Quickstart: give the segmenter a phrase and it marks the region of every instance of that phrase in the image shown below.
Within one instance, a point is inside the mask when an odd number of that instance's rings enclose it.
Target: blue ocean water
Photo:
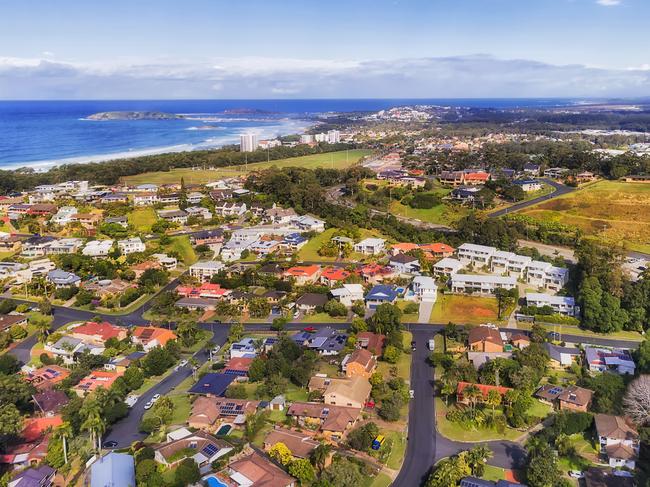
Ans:
[[[138,155],[216,147],[231,143],[237,143],[242,132],[256,132],[262,138],[301,132],[310,125],[305,116],[332,111],[373,111],[409,104],[430,104],[434,105],[497,108],[566,106],[577,101],[565,99],[432,99],[425,100],[390,99],[320,99],[316,100],[120,100],[104,101],[0,101],[0,168],[14,168],[23,166],[44,167],[63,163],[96,161]],[[107,111],[158,111],[186,115],[183,120],[91,121],[86,119],[89,115]],[[230,109],[239,113],[223,113]]]

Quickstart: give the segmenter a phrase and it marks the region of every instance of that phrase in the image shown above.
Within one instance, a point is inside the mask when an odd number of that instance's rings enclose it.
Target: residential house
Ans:
[[[188,193],[186,197],[188,203],[192,204],[193,205],[198,205],[203,200],[204,196],[201,192],[194,191],[189,193]]]
[[[32,399],[36,407],[35,411],[46,417],[51,417],[60,413],[63,407],[67,405],[69,401],[69,399],[66,393],[57,389],[44,389],[32,395]]]
[[[283,443],[291,452],[293,456],[298,458],[309,459],[311,454],[320,444],[318,441],[314,440],[312,436],[304,433],[277,426],[267,433],[263,443],[264,449],[268,452],[276,443]]]
[[[122,255],[128,255],[134,253],[144,252],[146,249],[145,245],[139,237],[134,237],[127,239],[117,241],[118,247]]]
[[[102,297],[122,294],[126,289],[138,287],[137,282],[127,281],[118,278],[110,280],[111,279],[98,280],[89,282],[85,282],[82,284],[83,288]]]
[[[74,363],[76,354],[80,353],[86,347],[82,340],[66,336],[64,336],[53,343],[46,343],[44,346],[44,351],[56,357],[61,357],[61,358],[65,364],[70,364]],[[103,346],[99,352],[103,351]]]
[[[27,315],[17,313],[15,314],[0,315],[0,331],[5,331],[9,330],[13,326],[26,326],[28,322]]]
[[[128,195],[125,193],[113,193],[105,195],[101,199],[101,203],[103,204],[126,203],[128,203]],[[122,224],[120,221],[107,222],[110,223],[115,223]],[[109,219],[105,219],[106,222]],[[119,216],[115,218],[120,218]]]
[[[53,223],[64,226],[72,221],[72,216],[77,213],[77,208],[72,206],[64,206],[59,208],[56,214],[53,215],[50,220]]]
[[[581,355],[581,350],[577,348],[565,347],[558,346],[548,342],[542,343],[550,358],[549,366],[558,369],[571,366]]]
[[[162,267],[159,261],[148,260],[131,266],[130,269],[134,271],[136,280],[140,279],[140,278],[147,270],[152,269],[161,269]]]
[[[227,388],[236,378],[234,375],[219,373],[207,373],[200,378],[188,391],[191,394],[199,394],[217,397],[223,397]]]
[[[188,217],[196,217],[201,218],[204,220],[208,220],[212,219],[213,215],[207,208],[195,206],[188,207],[184,210],[188,215]]]
[[[22,256],[30,258],[46,255],[47,249],[52,242],[55,241],[55,238],[50,236],[45,236],[35,235],[28,238],[22,242],[21,253]]]
[[[228,484],[221,482],[222,485],[232,485],[238,487],[251,487],[255,486],[266,487],[294,487],[298,485],[297,481],[283,470],[257,452],[254,452],[248,456],[241,458],[229,464],[227,471],[228,478],[223,480],[230,481]]]
[[[354,375],[345,379],[333,379],[327,384],[323,393],[323,400],[327,405],[344,406],[358,408],[364,408],[369,397],[372,387],[365,376]],[[367,366],[373,365],[370,362]]]
[[[128,487],[136,485],[135,472],[135,463],[132,456],[124,453],[119,453],[111,451],[94,462],[90,468],[90,487],[94,487],[123,486]]]
[[[627,472],[617,469],[605,469],[593,467],[589,467],[584,473],[584,481],[586,487],[635,487],[634,477]]]
[[[356,344],[358,347],[366,349],[372,353],[376,357],[382,356],[384,347],[386,340],[386,336],[382,334],[377,334],[367,331],[357,333],[357,339]]]
[[[563,386],[549,384],[545,384],[535,392],[535,396],[542,401],[552,405],[558,409],[563,410],[579,411],[586,412],[591,402],[593,395],[593,391],[575,385]]]
[[[248,249],[259,256],[266,256],[271,254],[279,250],[281,245],[281,240],[278,238],[264,237],[256,241],[251,244]]]
[[[184,210],[178,209],[169,209],[165,210],[158,210],[157,213],[158,217],[163,220],[181,225],[187,224],[188,214]]]
[[[91,372],[76,385],[71,388],[78,396],[83,397],[91,393],[99,388],[110,389],[114,382],[123,375],[123,372],[115,371],[96,370]]]
[[[303,232],[323,232],[325,229],[325,223],[324,221],[309,215],[302,215],[292,220],[292,223]]]
[[[471,186],[476,186],[485,185],[490,178],[490,174],[486,172],[482,171],[475,171],[467,170],[464,175],[464,179],[463,184]]]
[[[197,279],[202,282],[207,282],[211,280],[213,276],[218,274],[227,267],[222,262],[216,261],[200,261],[190,266],[189,271],[190,276]]]
[[[349,354],[344,358],[341,364],[342,369],[348,378],[353,377],[362,377],[369,379],[373,372],[375,371],[377,363],[371,352],[366,349],[360,348]]]
[[[196,246],[203,245],[207,245],[211,250],[216,251],[220,250],[222,244],[224,239],[223,236],[223,230],[219,229],[213,229],[211,230],[203,230],[190,234],[190,243]],[[216,245],[219,248],[215,248]]]
[[[240,216],[245,214],[247,210],[247,207],[246,203],[240,203],[234,202],[230,203],[225,201],[223,201],[216,204],[214,209],[216,214],[222,217]]]
[[[570,171],[566,168],[554,167],[553,168],[549,168],[544,170],[544,174],[543,172],[544,177],[555,179],[560,179]]]
[[[70,370],[55,364],[53,364],[34,369],[26,374],[25,379],[28,382],[38,390],[45,390],[50,389],[64,380],[70,375]]]
[[[319,403],[301,402],[293,402],[287,411],[287,416],[294,418],[302,425],[308,428],[318,428],[322,435],[329,440],[338,442],[343,439],[348,431],[353,428],[360,416],[362,409],[353,407],[337,406]]]
[[[219,299],[231,293],[231,290],[223,288],[218,284],[214,284],[207,282],[203,282],[199,287],[187,286],[178,286],[174,291],[179,295],[188,298],[196,298]]]
[[[58,269],[48,271],[46,279],[49,283],[53,284],[57,289],[62,288],[77,286],[81,283],[81,278],[75,274],[70,272],[65,271]]]
[[[523,180],[517,180],[513,181],[513,184],[520,187],[524,192],[532,192],[541,190],[543,186],[541,182],[533,179],[525,179]]]
[[[159,203],[163,204],[164,205],[177,205],[180,201],[180,194],[178,193],[161,193],[163,194],[159,194]]]
[[[167,434],[166,442],[154,447],[154,460],[158,463],[168,468],[172,468],[176,466],[186,458],[190,458],[194,460],[203,474],[211,470],[211,463],[232,451],[233,447],[225,441],[217,438],[203,431],[197,431],[193,433],[185,428],[181,428]]]
[[[270,222],[274,224],[288,224],[299,216],[296,213],[293,208],[289,208],[285,209],[274,204],[273,207],[266,210],[266,217]]]
[[[288,268],[285,272],[285,276],[295,279],[297,285],[301,285],[312,284],[317,281],[321,274],[321,266],[314,264],[312,265],[296,266]]]
[[[359,242],[354,245],[354,251],[360,253],[364,255],[377,255],[383,253],[385,249],[386,240],[379,238],[367,238]]]
[[[584,348],[586,365],[590,372],[603,372],[607,371],[616,373],[622,375],[634,375],[636,366],[628,350],[616,349],[609,349],[590,346]]]
[[[610,466],[615,468],[622,467],[626,467],[633,470],[639,453],[640,445],[639,433],[634,425],[628,418],[624,417],[605,414],[596,414],[594,417],[595,426],[600,452],[607,460]]]
[[[24,468],[34,466],[45,459],[52,430],[64,423],[60,415],[48,417],[32,417],[24,419],[21,433],[13,438],[9,438],[3,446],[3,453],[0,457],[0,464],[7,464],[16,469]]]
[[[69,329],[67,335],[73,338],[76,338],[90,344],[102,345],[103,346],[109,339],[114,338],[118,340],[122,340],[127,337],[127,329],[124,327],[117,326],[107,322],[99,322],[90,321]]]
[[[248,375],[248,371],[250,366],[254,359],[254,357],[235,357],[230,359],[229,359],[224,368],[224,373],[234,375],[245,380]]]
[[[423,301],[431,303],[436,301],[438,288],[434,278],[427,276],[416,276],[411,283],[411,289],[416,300]]]
[[[328,299],[327,294],[317,293],[305,293],[299,297],[296,301],[296,309],[304,313],[312,313],[321,308],[327,303]]]
[[[111,250],[113,246],[114,240],[94,240],[89,242],[88,242],[82,251],[82,255],[93,257],[103,257],[108,255]]]
[[[397,254],[389,259],[389,265],[394,269],[396,273],[401,274],[409,274],[407,275],[418,273],[420,270],[420,263],[417,257],[406,254]]]
[[[243,357],[249,357],[254,358],[257,354],[257,349],[255,345],[255,340],[249,337],[245,337],[238,342],[232,344],[230,348],[229,353],[230,358]]]
[[[142,192],[134,195],[133,200],[134,206],[138,207],[147,206],[151,206],[159,203],[160,200],[158,194],[154,192]]]
[[[370,263],[363,266],[356,271],[362,278],[366,282],[372,284],[376,284],[381,282],[385,279],[390,278],[394,276],[394,270],[390,267],[374,263]]]
[[[576,316],[575,298],[568,296],[561,296],[542,293],[526,293],[526,302],[527,306],[538,307],[536,308],[549,307],[556,313],[569,316]]]
[[[331,290],[330,293],[332,296],[347,307],[351,307],[356,301],[363,301],[364,297],[364,290],[362,284],[343,284],[343,286],[339,288]]]
[[[533,176],[538,176],[540,173],[540,166],[539,164],[529,163],[525,163],[523,167],[523,172],[526,174]]]
[[[399,294],[397,290],[393,286],[377,284],[365,295],[365,303],[367,308],[372,309],[376,309],[380,304],[387,303],[394,304],[396,301]]]
[[[464,184],[465,180],[465,173],[462,171],[443,171],[439,174],[438,178],[441,184],[448,186],[456,187]]]
[[[504,352],[504,342],[498,328],[490,326],[479,326],[470,329],[468,336],[468,346],[470,351],[487,352]]]
[[[37,467],[32,467],[22,471],[15,476],[7,483],[7,487],[50,487],[54,485],[54,479],[56,474],[56,470],[47,465],[43,464]]]
[[[321,355],[336,355],[344,348],[347,341],[347,334],[339,332],[330,327],[318,328],[315,333],[304,332],[298,332],[291,337],[298,345],[307,347],[317,352]]]
[[[425,244],[419,245],[419,249],[423,252],[426,258],[430,260],[436,260],[451,257],[454,253],[455,249],[447,244],[441,243],[431,243],[429,244]]]
[[[507,276],[491,275],[454,274],[451,278],[450,284],[451,292],[456,293],[474,293],[486,295],[493,295],[496,289],[504,289],[508,290],[513,289],[517,286],[517,282],[516,278]]]
[[[478,267],[487,267],[489,264],[492,257],[497,251],[497,249],[493,247],[473,244],[469,243],[465,243],[458,247],[457,252],[458,260],[465,265],[472,265]]]
[[[287,250],[291,252],[295,252],[299,250],[308,243],[309,239],[306,237],[298,233],[292,233],[284,236],[280,243],[280,247]]]
[[[405,254],[414,250],[418,250],[420,246],[417,244],[409,242],[402,243],[398,243],[391,246],[390,251],[393,256],[400,254]]]
[[[343,268],[337,267],[328,267],[323,269],[320,276],[320,282],[330,287],[337,285],[343,282],[350,277],[351,273]]]
[[[464,268],[464,264],[458,260],[450,257],[445,257],[433,265],[432,270],[435,277],[439,279],[444,277],[449,278],[457,273]]]
[[[479,402],[486,402],[490,391],[495,390],[502,396],[513,389],[505,387],[476,383],[476,384],[460,381],[457,386],[456,397],[457,395],[457,402],[464,404],[470,404],[472,400],[472,397],[467,397],[464,393],[468,387],[477,387],[480,393],[480,397],[475,398]]]
[[[143,349],[147,352],[156,347],[163,347],[170,341],[177,339],[177,335],[169,329],[161,328],[150,326],[137,326],[133,328],[131,339],[134,344],[138,345],[142,345]]]
[[[569,273],[568,269],[554,266],[547,262],[539,261],[530,261],[526,267],[526,283],[541,287],[545,287],[552,290],[559,291],[568,281],[569,277]]]
[[[83,244],[83,240],[76,238],[67,238],[63,239],[55,240],[48,244],[45,248],[45,252],[49,255],[72,254],[77,253],[79,249]]]

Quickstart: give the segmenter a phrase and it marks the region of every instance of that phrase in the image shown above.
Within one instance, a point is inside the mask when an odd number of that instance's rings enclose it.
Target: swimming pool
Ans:
[[[228,424],[224,424],[226,425],[221,426],[217,432],[216,431],[216,435],[228,435],[232,429],[232,425]]]
[[[210,477],[208,478],[207,479],[207,483],[208,487],[229,487],[225,484],[218,479],[214,477]]]

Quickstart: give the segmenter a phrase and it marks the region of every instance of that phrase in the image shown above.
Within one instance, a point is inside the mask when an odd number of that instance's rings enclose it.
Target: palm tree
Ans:
[[[455,392],[456,388],[451,381],[447,380],[442,381],[441,394],[445,396],[445,402],[446,406],[448,406],[448,402],[449,396],[453,394]]]
[[[492,452],[487,446],[481,445],[477,445],[467,452],[467,461],[470,467],[472,475],[479,477],[483,475],[486,461],[493,456]]]
[[[63,450],[64,456],[64,463],[66,464],[68,463],[67,440],[72,434],[72,428],[69,422],[63,422],[57,430],[57,432],[62,441]]]
[[[196,379],[196,374],[198,370],[198,362],[194,356],[193,356],[189,358],[188,362],[189,364],[192,368],[192,373],[193,379],[197,380]]]
[[[320,445],[315,448],[312,452],[310,456],[310,460],[312,464],[319,470],[319,472],[323,470],[330,454],[333,448],[330,444],[321,443]]]
[[[81,429],[90,433],[94,449],[101,450],[101,435],[105,430],[106,425],[104,420],[102,417],[102,409],[96,397],[90,396],[85,401],[80,411],[80,415],[85,418],[81,425]]]
[[[489,391],[486,399],[486,403],[492,407],[492,412],[494,415],[495,407],[496,407],[500,405],[502,401],[502,398],[498,391],[494,389],[493,389]]]
[[[473,384],[466,387],[462,392],[463,397],[469,402],[473,412],[479,399],[483,397],[481,390],[475,385]]]
[[[33,318],[32,321],[32,325],[34,325],[37,331],[39,342],[44,343],[49,335],[50,327],[50,320],[46,318]]]

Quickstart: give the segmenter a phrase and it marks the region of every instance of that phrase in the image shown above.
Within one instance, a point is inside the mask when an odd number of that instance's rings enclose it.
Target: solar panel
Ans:
[[[208,444],[201,450],[206,456],[210,457],[216,453],[217,453],[219,449],[213,444]]]

